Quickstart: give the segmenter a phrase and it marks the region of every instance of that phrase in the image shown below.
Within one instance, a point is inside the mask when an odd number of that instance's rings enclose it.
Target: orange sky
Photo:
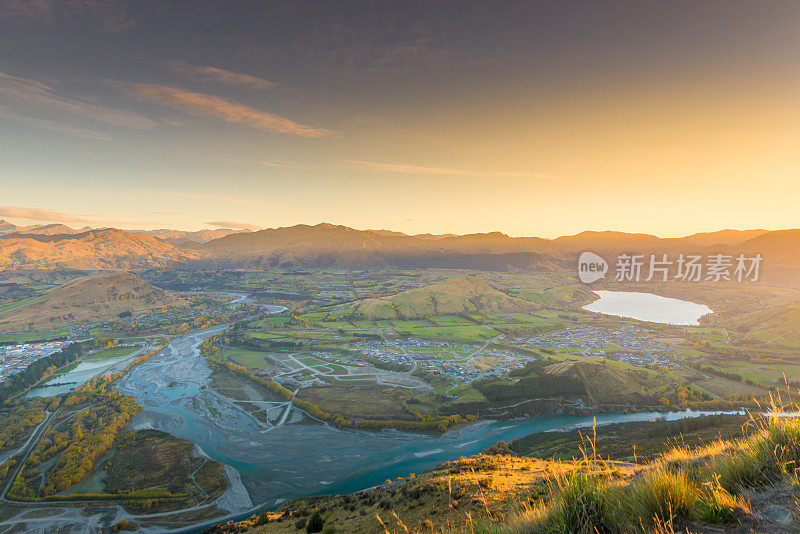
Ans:
[[[325,221],[362,228],[388,228],[406,232],[465,233],[499,230],[512,235],[558,236],[588,229],[611,229],[674,236],[726,228],[798,228],[795,203],[800,194],[800,4],[794,2],[619,2],[509,3],[501,11],[480,3],[342,5],[338,10],[301,2],[281,11],[266,5],[246,14],[206,0],[190,13],[177,6],[150,12],[147,8],[118,12],[61,13],[53,6],[47,19],[34,10],[0,8],[0,34],[10,50],[0,62],[0,216],[22,225],[60,220],[75,225],[197,229],[221,221],[266,227]],[[197,32],[207,32],[202,45],[193,45]]]

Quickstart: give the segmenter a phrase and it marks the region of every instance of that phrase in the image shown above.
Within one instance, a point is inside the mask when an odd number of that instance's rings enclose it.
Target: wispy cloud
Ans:
[[[154,127],[155,123],[148,118],[130,111],[111,108],[82,99],[58,93],[52,86],[34,80],[13,76],[0,71],[0,99],[16,107],[26,105],[38,110],[49,110],[67,113],[111,125],[139,129],[149,129]]]
[[[265,166],[281,168],[293,168],[297,166],[293,161],[278,159],[267,161],[262,161],[261,164]]]
[[[221,220],[223,221],[213,221],[205,223],[210,226],[218,228],[239,229],[253,230],[254,231],[263,229],[259,226],[248,223],[243,222],[231,221]]]
[[[295,161],[279,159],[274,159],[270,160],[260,161],[261,165],[269,167],[302,170],[327,169],[338,167],[342,165],[319,164],[305,163],[300,163]]]
[[[483,171],[460,168],[412,165],[399,163],[392,163],[356,160],[346,160],[347,164],[367,170],[382,172],[387,172],[407,174],[415,174],[474,177],[508,177],[512,178],[537,177],[546,177],[543,175],[536,175],[532,173],[525,172],[505,171]]]
[[[200,66],[194,65],[178,60],[172,60],[166,63],[174,72],[180,73],[186,75],[195,80],[216,82],[232,86],[244,87],[245,88],[266,90],[275,88],[277,84],[265,79],[246,74],[234,72],[211,66]]]
[[[0,19],[25,19],[42,24],[51,24],[64,22],[82,25],[108,32],[119,33],[126,33],[135,27],[136,19],[129,8],[127,0],[0,0]]]
[[[0,118],[3,118],[30,125],[34,127],[87,139],[93,140],[110,141],[111,137],[103,133],[88,129],[76,127],[59,122],[22,115],[11,109],[6,106],[0,105]]]
[[[234,204],[254,206],[265,208],[275,208],[281,205],[276,202],[267,201],[251,197],[236,197],[214,194],[171,191],[165,194],[180,198],[185,198],[195,200],[211,201]],[[159,193],[163,192],[159,190],[146,190],[146,192]]]
[[[330,130],[303,125],[281,116],[260,110],[217,96],[193,92],[168,86],[121,82],[110,80],[109,84],[140,100],[152,102],[200,116],[208,116],[232,123],[239,124],[264,131],[270,131],[306,137],[334,137],[338,134]]]
[[[31,208],[4,206],[0,206],[0,216],[37,221],[60,222],[66,223],[85,222],[85,219],[72,214],[52,210]]]

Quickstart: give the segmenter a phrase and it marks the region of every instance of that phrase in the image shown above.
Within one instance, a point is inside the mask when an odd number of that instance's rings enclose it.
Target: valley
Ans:
[[[579,284],[563,262],[530,270],[416,269],[279,268],[152,268],[129,273],[112,273],[23,270],[7,274],[23,297],[0,302],[1,333],[10,350],[32,351],[55,338],[54,354],[43,349],[5,384],[7,405],[28,415],[0,418],[0,428],[9,439],[2,449],[7,504],[0,506],[6,526],[22,520],[32,528],[56,519],[66,528],[78,529],[77,501],[96,526],[134,525],[144,531],[242,521],[263,508],[275,519],[311,497],[363,491],[495,448],[518,457],[569,458],[578,454],[579,430],[596,425],[598,450],[628,462],[656,458],[677,435],[670,425],[696,419],[694,426],[680,426],[683,443],[699,445],[718,438],[736,439],[744,410],[755,410],[800,382],[800,360],[796,360],[792,313],[799,294],[793,287],[769,285],[642,283],[628,287],[609,279],[592,288]],[[707,304],[713,312],[679,325],[589,311],[599,288],[610,292],[629,290]],[[77,468],[70,448],[96,442],[97,449]],[[613,444],[623,427],[638,435],[638,450]],[[120,423],[103,440],[94,430],[110,418]],[[348,529],[347,517],[326,505],[328,520]],[[381,531],[372,518],[357,528]],[[535,467],[510,467],[517,477]],[[143,461],[152,463],[141,474],[132,468]],[[409,522],[415,514],[398,503]],[[16,510],[41,510],[41,517]]]
[[[800,238],[796,203],[800,196],[799,1],[395,0],[376,2],[264,1],[0,0],[0,507],[0,534],[797,534],[800,530]]]

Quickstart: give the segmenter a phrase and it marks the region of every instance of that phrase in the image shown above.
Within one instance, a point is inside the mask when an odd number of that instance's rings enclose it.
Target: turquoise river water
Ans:
[[[164,350],[133,369],[118,385],[121,393],[134,395],[143,408],[135,423],[140,427],[152,427],[195,442],[207,456],[236,468],[249,498],[242,498],[241,511],[258,506],[273,507],[290,498],[318,493],[351,492],[381,484],[384,480],[423,471],[447,461],[477,453],[499,440],[510,441],[532,433],[592,425],[595,417],[562,415],[542,416],[506,421],[486,421],[464,426],[440,436],[410,434],[397,431],[368,432],[339,430],[309,419],[296,409],[283,426],[269,427],[239,407],[236,402],[220,395],[207,387],[211,371],[197,347],[202,340],[221,331],[225,327],[214,327],[175,340]],[[645,412],[622,414],[597,414],[596,419],[598,425],[620,422],[654,420],[658,417],[677,419],[700,416],[700,412],[687,411],[664,413]]]

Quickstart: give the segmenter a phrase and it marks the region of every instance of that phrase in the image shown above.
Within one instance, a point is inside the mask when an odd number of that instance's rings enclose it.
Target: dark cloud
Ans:
[[[43,24],[60,24],[64,23],[90,26],[99,30],[116,33],[126,33],[133,29],[137,22],[128,2],[123,0],[0,0],[0,19],[24,19]]]

